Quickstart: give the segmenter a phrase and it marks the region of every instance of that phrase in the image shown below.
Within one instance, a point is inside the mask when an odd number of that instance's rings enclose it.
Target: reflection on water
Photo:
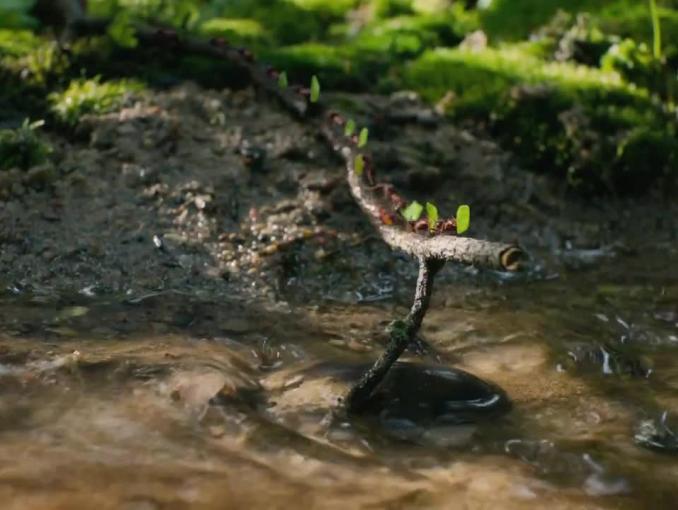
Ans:
[[[430,367],[414,370],[406,363],[380,398],[380,412],[373,416],[347,417],[336,404],[358,372],[382,347],[384,323],[401,311],[388,296],[383,300],[364,299],[358,304],[322,304],[278,312],[258,305],[195,299],[188,293],[163,293],[135,297],[51,296],[16,290],[4,293],[0,307],[0,498],[14,509],[56,509],[321,508],[670,508],[677,494],[678,457],[647,448],[642,438],[675,440],[673,421],[678,411],[678,276],[666,257],[608,261],[604,267],[533,282],[461,279],[438,287],[424,329],[425,353],[408,353],[407,359]],[[512,398],[512,410],[477,420],[457,419],[449,392],[421,382],[433,374],[453,381],[457,373],[443,368],[452,365],[499,385]],[[425,398],[408,396],[408,388],[426,388]],[[475,397],[480,408],[492,398],[490,390]]]

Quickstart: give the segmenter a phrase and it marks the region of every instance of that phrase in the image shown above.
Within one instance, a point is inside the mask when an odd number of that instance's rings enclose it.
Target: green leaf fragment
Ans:
[[[412,201],[402,212],[403,217],[408,221],[416,221],[420,218],[424,208],[421,204],[416,201]]]
[[[460,205],[457,210],[456,217],[456,222],[457,234],[461,234],[465,232],[469,228],[470,224],[470,207],[467,205]]]
[[[439,216],[437,207],[433,204],[427,201],[426,206],[426,211],[429,229],[430,233],[435,231]]]
[[[284,89],[288,87],[288,80],[287,75],[285,71],[283,71],[279,74],[278,79],[278,87],[282,89]]]
[[[359,176],[363,173],[364,169],[364,160],[363,155],[359,154],[355,157],[354,164],[354,172]]]
[[[358,146],[360,148],[364,147],[367,143],[368,139],[368,129],[364,126],[361,130],[359,135]]]
[[[320,84],[317,77],[314,75],[312,78],[311,82],[310,93],[310,99],[311,103],[315,103],[318,102],[320,95]]]
[[[346,124],[345,127],[344,132],[345,136],[349,137],[352,136],[355,131],[356,127],[355,121],[353,119],[349,119]]]

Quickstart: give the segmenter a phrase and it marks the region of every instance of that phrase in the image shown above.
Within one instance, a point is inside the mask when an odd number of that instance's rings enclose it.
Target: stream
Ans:
[[[189,289],[138,295],[84,291],[63,295],[46,288],[5,285],[0,300],[0,494],[5,509],[78,509],[373,508],[670,508],[677,495],[678,460],[663,448],[677,447],[648,437],[648,428],[668,440],[678,408],[678,276],[672,265],[676,252],[659,250],[638,256],[618,256],[591,267],[512,277],[452,267],[444,269],[423,327],[421,346],[407,353],[400,393],[416,392],[418,377],[424,370],[459,368],[500,386],[513,403],[507,413],[463,423],[434,423],[417,415],[345,416],[336,404],[350,383],[383,347],[385,325],[406,310],[409,285],[378,300],[321,298],[309,303],[290,286],[288,300],[274,306],[234,296],[204,298]]]

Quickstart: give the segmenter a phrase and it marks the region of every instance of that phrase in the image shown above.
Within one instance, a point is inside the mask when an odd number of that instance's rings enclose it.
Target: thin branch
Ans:
[[[378,231],[385,242],[392,247],[417,258],[443,260],[514,272],[520,268],[524,255],[520,248],[513,244],[499,243],[449,235],[430,236],[409,231],[401,225],[387,225],[382,222],[381,215],[383,205],[377,196],[366,185],[365,179],[358,175],[354,168],[355,158],[362,152],[346,138],[338,126],[326,122],[322,127],[322,134],[336,152],[340,154],[346,162],[347,178],[351,191],[356,201]]]
[[[153,46],[162,48],[178,53],[206,56],[231,62],[244,69],[250,76],[252,82],[272,96],[278,98],[284,107],[298,117],[305,117],[309,110],[309,104],[301,89],[292,87],[280,88],[277,82],[277,72],[256,62],[251,52],[247,49],[233,46],[223,39],[218,37],[207,40],[182,36],[175,29],[163,28],[139,24],[134,27],[139,46],[146,47]],[[104,34],[109,24],[109,20],[86,18],[73,20],[72,29],[78,35]]]
[[[432,293],[434,278],[437,273],[444,265],[444,261],[431,259],[419,259],[419,271],[414,298],[409,314],[404,320],[396,321],[391,325],[389,341],[385,350],[370,369],[364,373],[360,380],[351,389],[345,399],[347,408],[352,411],[361,411],[366,405],[373,392],[381,382],[390,368],[416,336],[421,326],[424,317],[427,311]]]

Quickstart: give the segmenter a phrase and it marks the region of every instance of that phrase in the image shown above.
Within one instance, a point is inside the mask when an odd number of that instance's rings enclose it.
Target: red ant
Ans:
[[[242,48],[237,48],[237,52],[248,62],[250,62],[250,63],[254,61],[254,57],[252,53],[252,52],[245,48],[240,47]]]
[[[211,39],[210,38],[210,43],[212,46],[219,47],[225,47],[230,45],[229,41],[221,37],[215,37]]]
[[[457,225],[455,217],[450,219],[437,221],[436,230],[437,233],[446,234],[456,234],[456,227]]]
[[[428,219],[420,219],[416,221],[409,221],[408,223],[411,229],[416,233],[425,233],[429,231]]]
[[[179,42],[179,38],[177,33],[173,30],[165,29],[161,28],[156,30],[155,34],[160,40],[170,44],[171,45],[177,45]]]
[[[309,98],[310,96],[310,89],[299,85],[295,85],[297,86],[294,86],[294,91],[299,95],[305,98]]]
[[[372,158],[368,155],[363,155],[364,167],[364,174],[368,185],[373,186],[375,185],[374,174],[374,170],[372,162]]]
[[[395,214],[383,208],[379,208],[379,215],[381,222],[385,225],[394,225],[398,218]]]
[[[383,184],[377,184],[372,186],[372,190],[382,190],[384,198],[390,202],[394,210],[399,211],[407,206],[407,201],[398,194],[395,190],[392,184]]]
[[[328,115],[330,122],[339,126],[343,126],[345,123],[345,119],[338,113],[334,111],[330,111]]]
[[[435,235],[442,234],[454,234],[456,231],[456,219],[440,220],[437,222],[434,231],[430,230],[428,219],[424,218],[415,221],[407,222],[414,233],[424,233],[428,232]]]
[[[270,66],[266,66],[266,70],[265,70],[268,77],[274,80],[275,80],[279,77],[279,73],[276,69],[269,65]]]

